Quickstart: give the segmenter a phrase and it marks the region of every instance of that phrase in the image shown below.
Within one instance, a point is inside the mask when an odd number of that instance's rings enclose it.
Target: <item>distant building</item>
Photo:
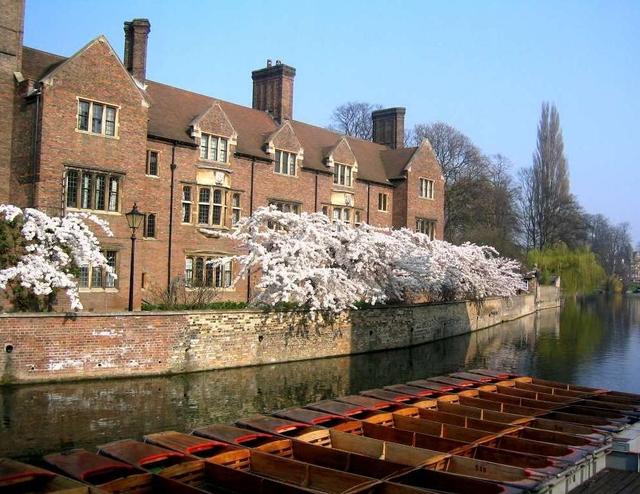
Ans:
[[[237,252],[237,247],[227,240],[203,233],[202,228],[229,231],[240,218],[251,214],[256,208],[272,204],[284,211],[324,213],[333,219],[395,228],[408,227],[441,239],[443,235],[444,182],[441,169],[428,141],[411,148],[404,148],[404,108],[391,108],[373,112],[374,142],[349,137],[293,119],[295,69],[276,60],[253,72],[253,107],[239,105],[146,79],[146,56],[150,22],[144,18],[125,23],[125,48],[122,62],[103,35],[94,39],[69,58],[22,46],[24,1],[0,0],[0,174],[0,202],[33,207],[55,214],[71,211],[92,211],[110,222],[115,236],[101,239],[107,257],[119,274],[117,281],[90,269],[81,270],[81,300],[88,310],[104,310],[126,308],[129,283],[130,232],[124,216],[135,201],[146,216],[136,255],[136,307],[148,295],[150,287],[166,287],[169,280],[180,275],[221,289],[228,300],[244,300],[249,296],[250,280],[231,287],[235,266],[211,269],[205,260]],[[205,57],[203,63],[211,63],[215,58]],[[229,59],[222,67],[229,71]]]
[[[640,283],[640,251],[635,251],[633,254],[632,260],[631,273],[631,277],[633,282]]]

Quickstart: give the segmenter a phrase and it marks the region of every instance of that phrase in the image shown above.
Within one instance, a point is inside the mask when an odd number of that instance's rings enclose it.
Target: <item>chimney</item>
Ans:
[[[400,107],[392,108],[379,110],[372,112],[373,134],[373,141],[377,143],[385,145],[393,149],[404,148],[404,120],[406,108]]]
[[[267,67],[252,72],[253,88],[253,108],[270,113],[274,119],[280,123],[284,120],[290,120],[293,116],[293,89],[296,70],[292,67],[284,64],[278,59],[274,65],[271,60],[267,60]]]
[[[134,19],[124,23],[125,40],[124,59],[124,65],[134,78],[143,83],[146,78],[146,65],[148,36],[150,31],[150,23],[148,19]]]

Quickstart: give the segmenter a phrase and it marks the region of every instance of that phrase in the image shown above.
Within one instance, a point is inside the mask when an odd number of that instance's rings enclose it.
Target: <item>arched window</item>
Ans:
[[[150,213],[145,215],[144,232],[144,238],[156,238],[156,213]]]

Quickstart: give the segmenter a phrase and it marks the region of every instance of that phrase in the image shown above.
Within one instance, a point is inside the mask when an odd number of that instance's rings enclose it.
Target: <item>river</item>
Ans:
[[[471,334],[410,348],[359,355],[254,367],[204,372],[175,376],[0,387],[0,455],[26,459],[74,447],[94,448],[99,444],[127,437],[140,438],[143,434],[165,430],[189,431],[197,427],[218,422],[229,422],[241,417],[357,392],[362,390],[475,367],[506,369],[545,378],[640,393],[640,296],[600,297],[565,302],[563,309],[552,309]]]

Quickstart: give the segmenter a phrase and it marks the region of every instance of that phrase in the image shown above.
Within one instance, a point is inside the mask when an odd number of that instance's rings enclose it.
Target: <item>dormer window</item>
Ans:
[[[275,155],[275,163],[274,172],[280,174],[294,176],[296,175],[296,154],[284,151],[276,150]]]
[[[228,139],[208,134],[202,133],[200,141],[200,159],[215,161],[226,163],[227,161],[227,157]]]
[[[352,171],[353,167],[352,166],[336,163],[334,166],[334,178],[333,183],[336,185],[340,185],[350,187],[352,186]]]

